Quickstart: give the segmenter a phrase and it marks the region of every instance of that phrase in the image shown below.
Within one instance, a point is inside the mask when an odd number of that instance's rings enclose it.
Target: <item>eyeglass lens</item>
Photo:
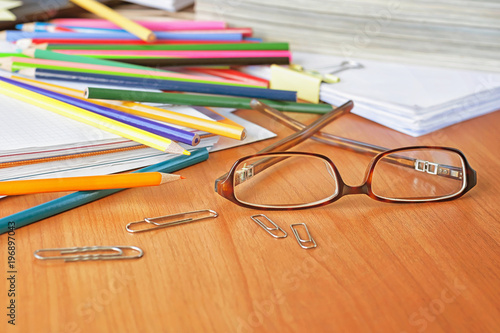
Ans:
[[[373,171],[372,186],[372,192],[377,196],[389,199],[414,200],[426,200],[439,198],[443,198],[454,195],[461,191],[465,186],[464,163],[460,155],[453,151],[438,149],[421,148],[423,149],[403,150],[386,155],[377,162]],[[394,162],[399,160],[399,164]]]
[[[239,184],[234,187],[235,197],[240,201],[248,204],[274,207],[299,206],[329,199],[337,195],[338,191],[338,183],[331,165],[325,160],[319,157],[303,155],[288,155],[284,154],[271,157],[258,157],[247,159],[239,164],[235,173],[235,178],[240,178],[234,182]],[[265,161],[266,165],[272,165],[255,174],[253,166]]]

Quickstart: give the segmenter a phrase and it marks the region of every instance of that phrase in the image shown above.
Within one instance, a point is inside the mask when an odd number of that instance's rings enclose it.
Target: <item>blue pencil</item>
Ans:
[[[0,78],[2,80],[9,83],[61,101],[70,104],[106,117],[129,125],[166,138],[188,144],[193,146],[199,143],[200,139],[198,134],[183,130],[154,121],[136,116],[82,100],[69,96],[58,93],[6,78]]]
[[[10,231],[9,226],[13,225],[17,229],[30,224],[58,214],[86,204],[124,190],[125,189],[114,189],[110,190],[81,191],[73,193],[31,208],[0,219],[0,234]],[[179,170],[204,161],[208,159],[208,150],[205,148],[192,151],[190,156],[177,156],[167,161],[162,162],[133,172],[157,172],[172,173]]]
[[[169,80],[129,77],[91,73],[87,73],[41,69],[34,69],[34,77],[43,80],[56,80],[71,81],[92,84],[98,84],[113,85],[130,88],[140,88],[171,91],[176,91],[222,95],[285,101],[297,101],[297,92],[293,91],[245,87],[189,82]],[[33,70],[29,69],[21,72],[26,75],[33,75]]]
[[[1,34],[6,41],[13,42],[22,39],[49,39],[54,40],[59,39],[63,40],[68,39],[83,39],[81,40],[90,39],[95,40],[99,39],[136,40],[141,40],[134,35],[127,32],[100,33],[56,32],[28,32],[12,30],[6,30]],[[155,34],[158,40],[179,40],[202,41],[242,41],[242,33],[192,33],[170,32],[156,32]]]

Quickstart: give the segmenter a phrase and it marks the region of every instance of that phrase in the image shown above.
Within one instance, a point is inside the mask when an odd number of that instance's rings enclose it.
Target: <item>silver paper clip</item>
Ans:
[[[265,215],[263,214],[259,214],[251,216],[251,219],[264,229],[265,231],[275,238],[285,238],[287,237],[287,233],[277,225],[270,219]],[[258,217],[263,217],[274,227],[268,227],[265,223],[258,219]],[[279,235],[274,233],[272,233],[276,231],[279,231],[283,233],[283,235]]]
[[[331,75],[336,74],[343,71],[353,69],[362,69],[365,67],[360,62],[351,60],[346,60],[337,65],[322,67],[318,68],[317,67],[315,71],[323,71],[328,70],[328,74],[324,74],[327,75]],[[336,83],[334,82],[329,82],[332,83]]]
[[[55,248],[47,249],[40,249],[35,251],[34,254],[35,258],[42,260],[63,260],[66,262],[80,261],[101,260],[135,259],[143,256],[143,250],[134,246],[90,246],[86,247]],[[40,255],[43,252],[58,252],[59,255],[54,256]],[[127,252],[132,251],[137,252],[137,254],[129,255],[124,254],[124,250]],[[100,252],[102,253],[80,254],[74,254],[77,253],[87,253],[90,252]]]
[[[142,221],[132,222],[126,225],[126,230],[131,233],[135,233],[148,231],[155,230],[168,227],[185,223],[189,223],[209,218],[216,218],[218,215],[218,213],[214,211],[209,209],[200,210],[169,215],[162,216],[153,218],[146,218]],[[132,229],[131,226],[138,224],[145,224],[144,228],[140,229]],[[155,222],[160,220],[170,220],[170,222],[165,222],[161,223]],[[189,217],[191,215],[194,217]],[[183,217],[185,218],[178,218]]]
[[[315,248],[317,245],[313,238],[312,237],[305,223],[297,223],[299,224],[294,224],[290,225],[291,229],[299,244],[303,249],[308,249]],[[296,226],[298,226],[301,225],[305,228],[306,234],[308,238],[306,239],[301,238],[297,230]],[[310,245],[305,245],[303,244],[307,244],[310,243]]]

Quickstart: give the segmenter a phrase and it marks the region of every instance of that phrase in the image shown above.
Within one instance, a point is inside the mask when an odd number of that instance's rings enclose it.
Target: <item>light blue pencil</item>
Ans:
[[[68,39],[79,39],[83,40],[87,39],[96,40],[100,39],[125,40],[141,40],[133,34],[126,32],[100,33],[59,32],[28,32],[12,30],[5,30],[0,35],[0,40],[3,39],[10,42],[14,42],[21,39],[46,39],[55,40],[59,39],[63,40]],[[178,40],[201,41],[242,41],[242,33],[206,33],[176,32],[156,32],[155,34],[158,40]]]

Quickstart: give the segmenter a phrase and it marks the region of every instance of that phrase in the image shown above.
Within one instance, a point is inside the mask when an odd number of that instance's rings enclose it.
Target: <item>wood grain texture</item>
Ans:
[[[500,208],[498,202],[500,183],[499,112],[468,121],[419,138],[412,138],[353,115],[343,116],[327,127],[324,131],[389,148],[412,145],[441,145],[461,148],[478,174],[478,185],[462,198],[451,202],[414,204],[391,204],[374,201],[366,196],[348,196],[328,206],[304,211],[265,213],[289,233],[289,224],[305,222],[319,246],[313,250],[301,250],[291,234],[286,239],[274,240],[250,220],[250,216],[262,212],[236,206],[213,192],[213,181],[228,170],[236,158],[250,154],[291,133],[289,129],[253,111],[240,110],[239,115],[279,133],[278,138],[211,154],[208,161],[178,172],[188,179],[158,187],[131,189],[20,229],[16,231],[17,261],[17,325],[11,328],[3,312],[0,332],[242,332],[500,332],[500,284]],[[70,263],[34,261],[33,253],[36,249],[86,245],[137,245],[146,252],[140,260]],[[217,210],[219,218],[135,235],[127,233],[124,228],[127,223],[149,217],[207,208]],[[293,150],[324,153],[335,162],[346,183],[354,185],[361,182],[369,158],[308,140]],[[57,197],[62,194],[40,194],[7,198],[0,201],[2,217]],[[1,276],[6,276],[7,235],[0,235]],[[6,314],[8,283],[2,278],[0,304]],[[307,123],[316,116],[289,114]]]

